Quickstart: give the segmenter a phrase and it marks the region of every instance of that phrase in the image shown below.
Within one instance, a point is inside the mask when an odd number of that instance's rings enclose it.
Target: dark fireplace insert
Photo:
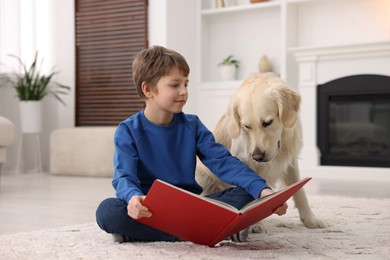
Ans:
[[[321,157],[320,161],[321,165],[354,166],[379,167],[390,167],[390,77],[381,75],[357,75],[337,79],[318,86],[317,91],[317,143],[321,153]]]

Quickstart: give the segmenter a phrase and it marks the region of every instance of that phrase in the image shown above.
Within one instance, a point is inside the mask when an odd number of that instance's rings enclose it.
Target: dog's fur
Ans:
[[[302,145],[302,133],[299,112],[301,100],[299,93],[287,86],[285,82],[272,73],[253,75],[246,79],[231,100],[228,110],[220,119],[214,131],[216,141],[226,146],[232,154],[237,157],[264,178],[271,187],[280,184],[284,186],[289,185],[300,180],[300,176],[297,159]],[[196,175],[197,181],[204,189],[203,195],[207,195],[230,187],[218,178],[198,160]],[[305,192],[302,188],[293,197],[301,219],[305,226],[309,228],[320,228],[327,227],[325,223],[315,217],[309,206]],[[252,232],[266,232],[265,228],[260,222],[252,227]]]

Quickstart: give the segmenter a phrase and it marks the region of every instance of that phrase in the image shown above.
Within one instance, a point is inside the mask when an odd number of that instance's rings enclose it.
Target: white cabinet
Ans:
[[[226,81],[224,82],[205,82],[198,86],[197,101],[197,111],[196,113],[204,124],[211,130],[213,130],[220,117],[224,114],[228,107],[229,102],[231,97],[238,88],[241,82],[237,81]]]
[[[273,66],[273,71],[277,73],[293,87],[297,87],[298,77],[298,67],[291,49],[319,46],[335,46],[368,42],[385,41],[390,39],[390,2],[386,0],[274,0],[253,4],[248,0],[235,0],[233,5],[221,8],[216,8],[213,0],[201,0],[198,5],[198,27],[197,31],[198,47],[198,74],[197,99],[196,103],[197,113],[210,129],[213,129],[219,118],[226,109],[230,96],[240,85],[243,79],[252,73],[258,71],[258,62],[263,55],[267,56]],[[230,82],[220,81],[217,64],[224,58],[232,54],[241,62],[236,81]]]

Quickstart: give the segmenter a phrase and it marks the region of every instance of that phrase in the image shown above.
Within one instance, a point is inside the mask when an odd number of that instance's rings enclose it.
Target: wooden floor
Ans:
[[[67,177],[53,176],[46,174],[23,174],[19,175],[1,175],[0,203],[0,235],[4,234],[29,231],[62,226],[81,224],[95,221],[95,210],[99,203],[105,198],[114,196],[114,191],[112,187],[110,178]],[[371,183],[351,181],[345,182],[337,182],[326,180],[312,180],[305,188],[310,200],[310,195],[334,195],[358,197],[367,197],[390,198],[390,187],[389,183]]]

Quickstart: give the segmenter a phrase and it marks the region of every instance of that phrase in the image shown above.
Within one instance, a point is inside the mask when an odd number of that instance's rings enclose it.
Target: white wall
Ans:
[[[390,2],[387,0],[339,0],[335,1],[314,1],[310,4],[303,5],[299,7],[299,11],[300,17],[298,27],[299,29],[298,46],[321,46],[350,44],[371,41],[381,41],[389,39],[390,29]]]
[[[197,2],[192,0],[149,0],[149,45],[161,45],[174,50],[183,55],[186,59],[190,67],[189,99],[184,110],[187,113],[196,113],[196,94],[195,90],[198,76],[196,69],[197,55],[196,51],[197,43],[195,30],[196,26],[196,12]]]

